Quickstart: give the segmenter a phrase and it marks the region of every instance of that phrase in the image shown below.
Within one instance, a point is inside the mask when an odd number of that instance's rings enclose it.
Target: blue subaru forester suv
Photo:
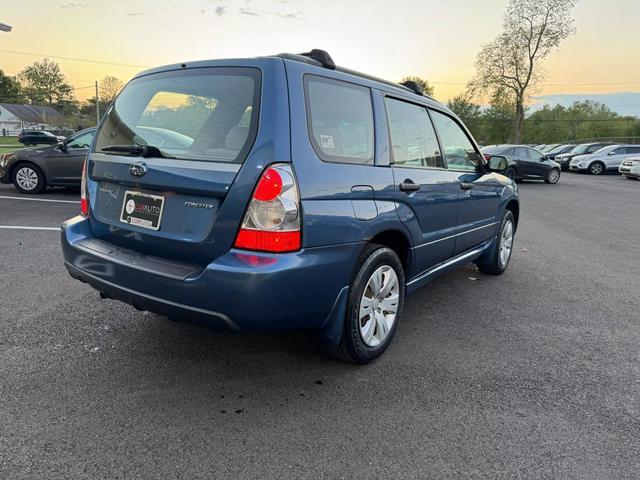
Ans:
[[[104,116],[84,165],[80,215],[62,224],[62,245],[66,267],[71,276],[95,287],[103,298],[112,298],[175,319],[238,331],[299,328],[315,329],[333,352],[352,362],[367,363],[383,353],[394,336],[406,295],[452,268],[474,261],[482,273],[501,274],[508,266],[519,215],[517,185],[499,173],[507,166],[505,157],[484,158],[463,123],[443,105],[422,94],[416,84],[399,85],[336,66],[327,52],[315,50],[301,55],[285,54],[261,58],[206,61],[173,65],[143,72],[128,83]]]

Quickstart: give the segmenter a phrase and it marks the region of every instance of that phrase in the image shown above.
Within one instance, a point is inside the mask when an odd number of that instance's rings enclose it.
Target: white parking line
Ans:
[[[4,225],[0,225],[0,229],[5,229],[26,230],[32,230],[53,231],[60,231],[60,227],[46,227],[28,226],[24,226]]]
[[[47,202],[62,203],[68,203],[79,204],[79,199],[78,201],[64,200],[51,199],[35,198],[24,197],[8,196],[4,196],[0,195],[0,199],[24,200],[31,201]]]

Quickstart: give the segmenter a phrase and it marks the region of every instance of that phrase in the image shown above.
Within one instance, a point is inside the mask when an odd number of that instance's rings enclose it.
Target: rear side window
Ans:
[[[149,75],[135,79],[127,85],[111,107],[97,135],[96,152],[112,153],[108,147],[121,146],[140,146],[155,147],[164,157],[237,163],[242,163],[253,143],[257,128],[260,85],[260,71],[252,68],[206,68],[175,71]]]
[[[602,146],[604,145],[595,145],[588,147],[587,152],[588,153],[594,153],[604,147]]]
[[[349,83],[321,77],[306,75],[305,80],[305,85],[307,109],[307,122],[312,144],[317,154],[323,161],[356,164],[373,164],[374,154],[374,122],[370,89]]]
[[[469,138],[455,120],[448,116],[436,111],[432,111],[432,116],[435,127],[440,139],[448,168],[453,170],[470,171],[476,172],[481,161],[480,157]]]
[[[426,108],[388,97],[385,101],[392,144],[393,158],[394,165],[423,168],[427,167],[436,168],[445,168],[435,132]]]

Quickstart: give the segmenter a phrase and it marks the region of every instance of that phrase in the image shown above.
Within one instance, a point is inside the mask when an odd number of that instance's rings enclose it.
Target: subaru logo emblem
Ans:
[[[137,162],[130,165],[128,170],[130,175],[136,177],[141,177],[145,175],[147,171],[147,167],[145,163],[143,162]]]

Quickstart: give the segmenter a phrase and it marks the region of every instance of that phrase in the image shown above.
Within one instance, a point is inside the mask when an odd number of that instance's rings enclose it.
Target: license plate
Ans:
[[[124,198],[121,216],[121,221],[125,223],[153,230],[159,230],[164,202],[164,197],[133,191],[126,191]]]

